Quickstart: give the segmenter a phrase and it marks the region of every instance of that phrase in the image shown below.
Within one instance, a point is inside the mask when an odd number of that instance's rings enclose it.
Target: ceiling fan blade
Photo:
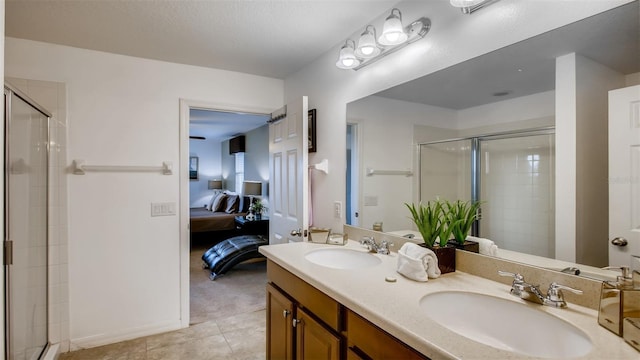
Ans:
[[[202,140],[206,140],[206,138],[202,136],[189,136],[190,139]]]

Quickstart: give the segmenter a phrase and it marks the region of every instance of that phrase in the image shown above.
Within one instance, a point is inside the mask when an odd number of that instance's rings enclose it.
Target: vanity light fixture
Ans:
[[[450,0],[450,4],[455,7],[461,8],[462,13],[466,14],[470,14],[478,10],[500,0]]]
[[[340,51],[338,60],[335,65],[341,69],[350,69],[357,70],[386,56],[401,49],[410,44],[425,37],[431,26],[429,18],[423,17],[413,22],[406,27],[402,27],[402,16],[399,9],[394,8],[384,22],[382,35],[376,40],[376,30],[374,26],[368,25],[360,36],[357,44],[351,39],[346,40]]]

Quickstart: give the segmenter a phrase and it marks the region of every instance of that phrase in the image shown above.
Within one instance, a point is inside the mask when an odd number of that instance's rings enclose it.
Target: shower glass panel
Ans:
[[[437,198],[450,201],[471,199],[471,147],[472,141],[469,139],[425,144],[420,145],[420,201],[424,203]]]
[[[480,222],[480,236],[494,241],[501,248],[555,259],[555,134],[550,134],[491,139],[480,139],[480,198],[484,203],[482,207],[482,218]]]
[[[21,359],[39,359],[48,343],[47,322],[47,209],[48,129],[48,118],[11,91],[5,90],[6,127],[5,184],[5,242],[12,244],[12,264],[5,267],[6,331],[6,358],[14,360]]]

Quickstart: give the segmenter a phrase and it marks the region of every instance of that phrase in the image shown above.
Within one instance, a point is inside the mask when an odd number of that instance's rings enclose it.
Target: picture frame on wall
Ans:
[[[189,179],[192,180],[198,180],[198,157],[194,156],[190,156],[189,161]]]
[[[312,109],[308,111],[308,152],[311,153],[317,151],[316,134],[316,109]]]

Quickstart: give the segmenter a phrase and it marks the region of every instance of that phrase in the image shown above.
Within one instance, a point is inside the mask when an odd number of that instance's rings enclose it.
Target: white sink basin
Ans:
[[[525,355],[541,358],[568,358],[584,356],[592,350],[592,342],[584,332],[565,321],[535,308],[542,305],[529,305],[476,293],[447,291],[426,295],[420,301],[420,306],[428,316],[446,328],[472,340],[497,348]]]
[[[374,266],[382,262],[381,260],[371,254],[365,252],[341,248],[326,248],[312,251],[305,255],[305,259],[313,263],[323,266],[336,269],[354,269]]]

